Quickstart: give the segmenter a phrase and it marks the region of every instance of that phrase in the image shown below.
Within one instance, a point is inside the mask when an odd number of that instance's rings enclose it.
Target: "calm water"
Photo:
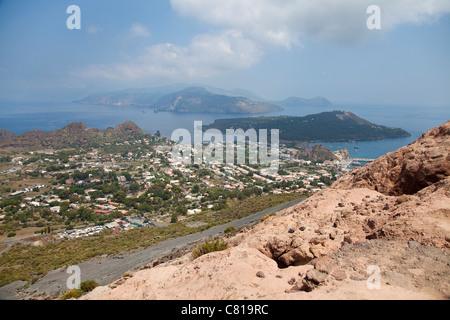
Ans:
[[[35,129],[47,131],[59,129],[73,122],[86,122],[89,127],[104,129],[112,127],[127,120],[133,121],[145,131],[151,133],[155,133],[159,130],[163,136],[170,137],[174,130],[180,128],[193,130],[194,121],[203,121],[204,125],[211,124],[215,119],[225,118],[248,117],[248,115],[234,114],[207,114],[201,113],[187,114],[165,113],[167,112],[154,113],[152,109],[148,109],[141,107],[119,107],[88,105],[81,105],[70,103],[10,103],[0,102],[0,128],[8,129],[17,134]],[[301,116],[340,109],[353,112],[362,118],[380,125],[403,128],[413,135],[409,138],[393,139],[347,143],[321,143],[332,150],[348,149],[353,157],[364,158],[376,158],[406,145],[417,139],[424,132],[445,122],[450,119],[450,107],[373,106],[343,105],[337,107],[329,108],[307,107],[288,107],[283,111],[272,113],[267,115],[282,115]],[[359,147],[357,152],[354,147]]]

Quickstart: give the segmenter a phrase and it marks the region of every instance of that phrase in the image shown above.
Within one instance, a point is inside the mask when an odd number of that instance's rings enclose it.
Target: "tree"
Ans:
[[[183,190],[180,186],[176,185],[174,186],[173,187],[172,192],[176,194],[179,194],[183,192]]]
[[[115,201],[119,203],[124,203],[125,200],[127,195],[126,195],[125,191],[121,190],[118,190],[120,191],[115,192],[113,198],[114,196],[114,201]]]
[[[186,215],[187,213],[186,207],[182,205],[179,205],[178,207],[177,205],[176,212],[179,215]]]
[[[329,186],[333,183],[332,182],[330,178],[325,176],[321,176],[320,181],[326,185]]]
[[[92,192],[91,191],[90,195],[92,199],[96,199],[101,198],[104,196],[103,192],[100,190],[96,190]]]
[[[137,183],[135,182],[131,184],[130,187],[130,192],[135,193],[139,191],[140,189],[140,185]]]
[[[122,174],[126,179],[128,181],[132,181],[132,180],[131,176],[129,172],[122,172]]]
[[[78,209],[77,211],[77,215],[80,221],[93,221],[93,211],[90,209],[82,207],[83,208]]]
[[[179,169],[177,169],[173,170],[174,177],[175,176],[181,178],[183,178],[183,174],[182,173]]]
[[[141,203],[138,208],[139,212],[143,212],[141,213],[147,212],[151,212],[153,208],[152,207],[149,203],[145,202],[143,203]]]
[[[200,190],[200,188],[198,184],[196,184],[192,187],[191,192],[194,193],[198,193]]]
[[[67,202],[61,202],[60,205],[60,212],[63,213],[67,212],[67,211],[69,208],[70,204]]]

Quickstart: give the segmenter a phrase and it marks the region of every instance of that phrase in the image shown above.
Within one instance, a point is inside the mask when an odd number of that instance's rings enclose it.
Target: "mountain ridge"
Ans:
[[[12,133],[4,136],[0,134],[0,148],[32,150],[51,148],[56,148],[75,147],[93,143],[109,142],[112,140],[121,140],[133,136],[139,137],[146,136],[150,136],[150,134],[146,133],[134,123],[131,121],[126,121],[113,128],[108,128],[104,130],[93,128],[89,128],[85,122],[77,122],[71,123],[64,127],[53,131],[31,130],[18,135]]]
[[[333,105],[328,99],[321,97],[307,99],[293,96],[283,100],[272,100],[263,98],[250,91],[242,89],[236,89],[226,90],[209,86],[199,85],[174,84],[173,85],[149,88],[131,88],[124,90],[94,93],[73,102],[80,104],[119,106],[136,106],[157,108],[161,106],[156,105],[160,99],[167,95],[179,93],[190,88],[201,88],[210,93],[219,96],[223,96],[235,98],[239,98],[245,102],[253,101],[253,103],[260,104],[266,107],[272,105],[273,110],[281,110],[283,106],[306,106],[329,107]]]
[[[186,113],[219,113],[228,114],[232,113],[239,114],[257,114],[283,110],[281,107],[264,102],[260,102],[254,101],[245,97],[235,97],[211,93],[203,87],[190,87],[180,91],[171,93],[160,98],[153,106],[156,111]]]

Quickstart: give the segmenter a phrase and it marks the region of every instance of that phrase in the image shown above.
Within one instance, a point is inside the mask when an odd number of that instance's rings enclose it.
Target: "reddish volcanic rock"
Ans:
[[[82,122],[72,123],[61,129],[48,132],[39,130],[33,130],[19,135],[15,135],[4,130],[0,132],[0,148],[6,148],[18,150],[36,150],[50,148],[63,148],[77,146],[92,142],[95,143],[110,142],[114,140],[123,140],[131,137],[146,134],[137,125],[130,121],[119,124],[114,128],[109,128],[105,130],[101,130],[96,128],[88,128],[87,124]]]
[[[450,175],[450,120],[443,125],[433,129],[426,133],[415,142],[394,152],[388,154],[363,167],[357,168],[337,181],[331,188],[342,189],[365,188],[375,190],[386,195],[399,195],[406,194],[411,195],[441,180]]]

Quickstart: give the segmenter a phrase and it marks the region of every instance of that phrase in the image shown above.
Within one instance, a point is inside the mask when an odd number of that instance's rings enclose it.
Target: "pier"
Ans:
[[[361,158],[351,158],[348,160],[352,160],[354,163],[354,161],[359,162],[372,162],[376,160],[377,159]]]
[[[340,160],[340,165],[341,169],[346,170],[348,170],[348,167],[357,162],[368,162],[368,163],[372,162],[377,159],[363,158],[349,158],[341,161]]]

